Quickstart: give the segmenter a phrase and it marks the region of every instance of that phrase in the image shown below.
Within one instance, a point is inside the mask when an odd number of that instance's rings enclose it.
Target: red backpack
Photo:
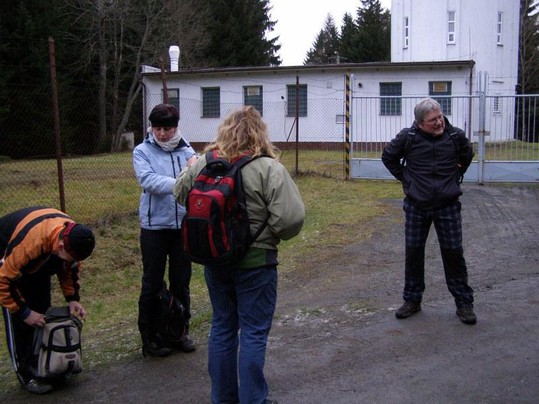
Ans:
[[[226,266],[238,261],[245,253],[254,240],[258,237],[265,227],[267,222],[263,224],[253,237],[250,232],[250,223],[247,211],[241,173],[241,168],[254,160],[259,156],[243,155],[231,162],[219,157],[216,151],[211,151],[206,154],[206,165],[199,174],[187,196],[185,207],[186,211],[182,224],[184,244],[184,249],[193,262],[213,267]]]

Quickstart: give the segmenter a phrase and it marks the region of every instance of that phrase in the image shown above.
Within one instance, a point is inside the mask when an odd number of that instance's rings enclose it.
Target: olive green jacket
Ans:
[[[267,226],[253,243],[251,247],[276,250],[281,239],[286,240],[298,235],[303,225],[305,217],[305,208],[299,190],[284,166],[276,160],[268,157],[261,157],[243,167],[242,174],[247,207],[251,226],[251,234],[255,234],[267,217]],[[205,156],[201,156],[195,164],[182,170],[174,185],[173,194],[179,204],[185,205],[187,196],[194,183],[195,179],[206,164]]]

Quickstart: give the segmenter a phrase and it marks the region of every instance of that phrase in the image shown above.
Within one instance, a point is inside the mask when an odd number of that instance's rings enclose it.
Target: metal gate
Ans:
[[[491,95],[481,94],[472,96],[457,96],[435,97],[443,107],[444,113],[452,124],[464,130],[473,144],[476,155],[465,177],[465,181],[482,183],[487,182],[539,182],[539,95],[511,96]],[[413,108],[422,97],[353,97],[351,101],[350,114],[351,141],[350,146],[350,178],[387,179],[393,178],[383,165],[380,158],[384,147],[401,129],[413,125]]]

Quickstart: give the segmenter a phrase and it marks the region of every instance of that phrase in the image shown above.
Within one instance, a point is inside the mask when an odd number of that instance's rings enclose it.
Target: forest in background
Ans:
[[[125,132],[143,133],[140,71],[142,65],[168,68],[168,47],[178,45],[181,51],[179,64],[183,70],[219,67],[279,66],[281,62],[279,37],[274,32],[276,21],[270,19],[271,0],[21,0],[0,2],[0,133],[4,142],[0,159],[41,158],[53,157],[55,153],[51,99],[51,45],[54,51],[62,145],[64,155],[87,155],[119,151],[121,147],[121,134]],[[358,0],[358,6],[354,13],[345,13],[339,30],[330,14],[305,56],[304,64],[353,63],[390,61],[390,13],[382,8],[379,0]],[[531,0],[521,0],[521,33],[518,92],[528,94],[539,91],[539,43],[536,7]]]

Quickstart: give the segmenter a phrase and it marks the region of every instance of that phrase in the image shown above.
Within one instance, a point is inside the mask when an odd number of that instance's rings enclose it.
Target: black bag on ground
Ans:
[[[179,343],[182,337],[186,332],[186,327],[187,321],[184,307],[181,303],[168,289],[166,283],[163,281],[163,286],[158,294],[159,308],[159,314],[157,320],[158,331],[157,333],[158,337],[164,345],[173,347]]]
[[[42,378],[55,378],[61,376],[79,373],[83,370],[81,342],[82,321],[76,317],[70,315],[69,307],[50,307],[45,314],[46,325],[42,328],[36,328],[34,333],[33,352],[37,360],[37,364],[34,370],[36,376]]]

